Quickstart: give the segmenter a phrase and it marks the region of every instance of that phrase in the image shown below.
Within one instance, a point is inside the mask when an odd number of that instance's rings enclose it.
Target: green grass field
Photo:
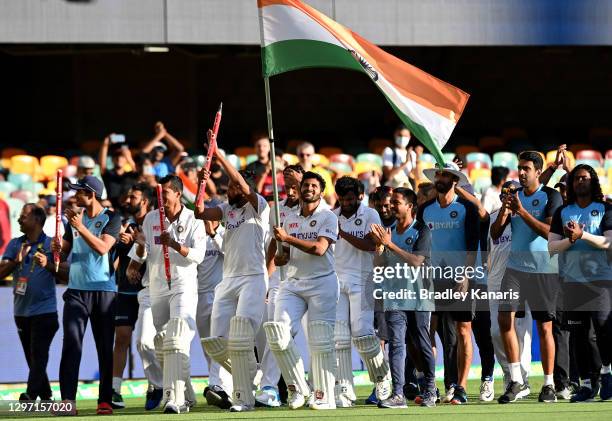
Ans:
[[[126,399],[126,409],[116,410],[114,416],[121,417],[121,421],[166,420],[235,420],[240,419],[273,420],[281,419],[290,420],[316,419],[327,420],[345,420],[358,421],[374,419],[397,419],[413,416],[426,417],[433,420],[468,420],[472,421],[487,420],[499,421],[508,420],[542,420],[546,419],[579,421],[583,419],[592,420],[612,420],[612,402],[599,402],[575,404],[565,401],[549,404],[536,402],[541,385],[541,379],[531,378],[532,393],[528,398],[513,404],[500,405],[495,402],[489,403],[478,402],[479,381],[471,381],[468,386],[469,404],[462,406],[442,404],[434,408],[422,408],[413,404],[407,409],[398,410],[380,409],[374,406],[367,406],[362,403],[371,390],[367,387],[359,387],[357,391],[359,395],[358,405],[353,408],[340,409],[327,411],[316,411],[305,408],[298,410],[289,410],[285,407],[273,409],[259,408],[252,412],[242,413],[230,413],[207,405],[204,398],[200,396],[197,405],[189,414],[175,415],[166,415],[158,411],[145,412],[143,408],[144,400],[140,398]],[[79,416],[70,419],[77,420],[95,417],[96,400],[80,400],[78,404]],[[33,416],[3,414],[2,419],[39,419],[49,418],[43,415]],[[497,381],[496,396],[503,392]]]

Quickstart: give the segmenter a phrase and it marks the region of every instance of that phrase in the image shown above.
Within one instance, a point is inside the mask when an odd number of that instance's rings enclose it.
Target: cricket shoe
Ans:
[[[602,401],[607,401],[612,399],[612,375],[611,373],[601,374],[601,384],[600,397]]]
[[[297,409],[305,405],[306,399],[304,395],[299,391],[297,389],[295,385],[288,385],[287,387],[288,395],[287,400],[287,404],[290,409]]]
[[[175,414],[188,413],[189,411],[189,407],[186,403],[180,406],[170,399],[169,401],[167,401],[164,407],[164,411],[162,411],[166,414]]]
[[[152,410],[156,408],[160,405],[162,399],[163,393],[163,389],[159,388],[155,388],[151,385],[148,390],[146,394],[145,410]]]
[[[368,405],[377,405],[379,401],[378,400],[376,396],[376,390],[377,389],[373,388],[371,393],[367,399],[365,400],[365,404]]]
[[[277,407],[281,406],[281,403],[278,391],[274,387],[270,386],[264,386],[261,390],[256,393],[255,400],[255,406],[272,407]]]
[[[529,388],[524,384],[520,384],[516,382],[511,381],[508,385],[505,392],[498,399],[498,403],[505,404],[515,402],[519,399],[521,399],[529,394]]]
[[[221,409],[228,409],[232,406],[232,402],[229,396],[221,387],[217,385],[213,385],[205,388],[204,392],[204,396],[207,401],[208,405],[217,407]]]
[[[482,382],[480,388],[480,393],[479,400],[485,402],[491,402],[494,398],[494,381],[492,377],[487,376]]]
[[[456,385],[455,384],[451,384],[451,386],[447,389],[445,391],[445,395],[442,397],[441,402],[444,403],[449,403],[453,400]]]
[[[595,385],[592,385],[596,387],[590,387],[582,386],[578,391],[578,392],[571,397],[570,402],[574,403],[578,403],[593,402],[597,396],[599,392],[599,384]]]
[[[392,387],[391,380],[387,378],[380,379],[379,377],[379,381],[375,384],[376,394],[377,400],[382,401],[388,399],[392,394]]]
[[[454,405],[458,405],[467,404],[468,400],[468,398],[467,394],[465,390],[462,386],[457,385],[455,388],[453,397],[450,403]]]
[[[395,394],[387,399],[383,400],[378,403],[378,408],[391,409],[399,409],[408,408],[406,400],[402,395]]]
[[[542,388],[540,393],[538,397],[538,401],[541,402],[546,403],[550,403],[557,402],[557,397],[555,393],[554,386],[552,385],[544,385]]]
[[[121,394],[117,392],[113,389],[111,403],[112,408],[115,409],[121,409],[125,408],[125,403],[123,399]]]

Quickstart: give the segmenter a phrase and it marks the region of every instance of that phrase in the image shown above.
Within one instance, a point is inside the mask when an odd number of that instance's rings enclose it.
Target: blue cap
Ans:
[[[97,198],[101,198],[104,188],[103,182],[95,176],[86,176],[78,180],[77,184],[70,184],[69,186],[71,190],[84,190],[94,192]]]

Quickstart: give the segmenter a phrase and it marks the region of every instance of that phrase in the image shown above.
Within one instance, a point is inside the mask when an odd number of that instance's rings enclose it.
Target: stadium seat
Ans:
[[[235,148],[234,153],[236,155],[240,157],[245,157],[249,155],[254,154],[255,152],[254,148],[250,146],[243,146]]]
[[[329,159],[330,163],[335,163],[333,162],[347,164],[352,167],[354,166],[354,162],[355,162],[354,158],[352,155],[344,154],[337,154],[329,156]]]
[[[40,166],[42,171],[42,175],[45,180],[49,180],[55,177],[58,169],[62,169],[68,165],[68,161],[65,157],[53,155],[47,155],[40,158]]]
[[[490,172],[490,168],[487,165],[487,164],[481,161],[472,161],[474,162],[470,162],[463,168],[466,168],[468,172],[470,172],[477,169],[488,169]]]
[[[26,151],[20,148],[16,148],[8,147],[10,148],[6,148],[2,149],[1,156],[2,158],[9,159],[16,155],[27,155]]]
[[[512,170],[516,170],[518,166],[518,157],[512,152],[496,152],[493,156],[493,167],[504,167],[508,168]]]
[[[483,177],[473,180],[473,187],[475,192],[480,194],[483,195],[486,190],[487,189],[492,185],[490,177]]]
[[[492,164],[490,156],[488,154],[477,152],[473,152],[466,155],[466,163],[479,162],[486,165],[487,168],[491,168]]]
[[[370,173],[373,171],[377,171],[375,172],[381,173],[381,166],[380,166],[373,162],[357,162],[354,167],[354,173],[358,176],[365,173]]]
[[[19,188],[9,181],[0,181],[0,194],[4,197],[9,197],[11,193],[17,190]]]
[[[289,165],[295,165],[299,163],[299,159],[296,155],[288,153],[284,153],[282,156],[282,159]]]
[[[335,173],[340,176],[345,175],[349,175],[353,172],[352,167],[348,163],[338,162],[331,162],[328,168]]]
[[[246,165],[248,165],[253,162],[258,160],[256,159],[258,159],[256,154],[250,154],[245,157]]]
[[[8,197],[3,200],[8,204],[9,210],[9,217],[11,225],[11,236],[14,238],[22,235],[18,221],[20,214],[25,202],[16,198]]]
[[[15,155],[11,157],[10,173],[19,174],[29,174],[34,178],[37,173],[39,165],[38,159],[36,157],[28,155]]]
[[[491,170],[486,168],[476,168],[469,171],[469,177],[472,182],[473,182],[478,179],[483,178],[488,178],[490,181],[491,175]]]
[[[36,197],[37,197],[32,191],[28,190],[16,190],[10,194],[10,197],[13,198],[18,199],[25,203],[27,203],[34,202]]]
[[[312,158],[312,162],[314,166],[328,167],[330,163],[329,159],[325,156],[317,153],[315,153]]]
[[[585,159],[592,160],[596,160],[600,162],[602,164],[604,160],[602,154],[598,151],[594,150],[590,149],[592,150],[581,150],[576,153],[576,159],[579,160]]]
[[[607,170],[612,168],[612,159],[606,159],[604,163],[604,168]]]
[[[585,150],[590,150],[592,149],[591,145],[587,144],[573,144],[569,146],[568,149],[570,151],[576,156],[578,151]]]
[[[428,153],[424,153],[420,156],[419,161],[422,162],[426,162],[435,164],[436,162],[436,161],[433,155]]]
[[[452,162],[456,155],[454,152],[448,152],[443,154],[444,160],[446,162]]]
[[[608,149],[605,155],[605,159],[612,159],[612,149],[609,150]]]
[[[10,182],[18,188],[16,189],[21,189],[23,185],[27,183],[31,183],[33,180],[31,175],[27,174],[13,173],[9,173],[8,177],[8,181]]]
[[[382,168],[382,157],[379,155],[371,153],[362,153],[356,156],[356,162],[359,163],[372,163],[377,165]]]
[[[593,159],[577,159],[576,162],[576,166],[581,164],[585,164],[590,166],[595,169],[602,168],[601,163],[600,161]]]
[[[331,158],[332,155],[341,154],[343,154],[343,150],[341,148],[335,147],[323,147],[319,149],[319,153],[326,156],[326,157]]]
[[[502,150],[505,148],[505,142],[503,138],[492,136],[486,136],[479,139],[478,146],[479,150],[483,152],[488,152],[486,153]]]
[[[458,146],[455,150],[455,152],[460,158],[464,157],[468,154],[474,152],[479,152],[479,151],[478,147],[471,145],[460,145],[462,146]]]
[[[227,161],[237,169],[241,169],[242,165],[240,157],[234,154],[230,154],[225,157],[225,158]]]

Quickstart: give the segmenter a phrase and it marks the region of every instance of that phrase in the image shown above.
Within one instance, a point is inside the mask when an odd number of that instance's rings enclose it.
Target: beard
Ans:
[[[448,193],[451,189],[452,188],[452,184],[447,184],[440,182],[436,182],[435,185],[436,191],[440,193],[444,194]]]
[[[321,194],[313,194],[311,198],[302,197],[302,201],[305,203],[313,203],[319,201],[321,198]]]
[[[126,213],[130,215],[135,215],[140,211],[141,207],[141,205],[134,206],[128,205],[124,205],[123,207],[122,205],[122,210]]]

